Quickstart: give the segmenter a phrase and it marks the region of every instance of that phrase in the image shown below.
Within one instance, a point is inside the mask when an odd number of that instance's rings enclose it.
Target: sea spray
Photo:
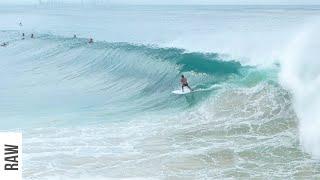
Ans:
[[[320,113],[319,109],[320,105],[320,62],[319,57],[320,37],[319,33],[320,27],[320,23],[315,25],[309,25],[300,33],[297,36],[288,47],[282,59],[281,64],[280,80],[282,84],[292,92],[294,100],[294,107],[299,119],[299,124],[300,140],[304,150],[317,158],[320,158]]]

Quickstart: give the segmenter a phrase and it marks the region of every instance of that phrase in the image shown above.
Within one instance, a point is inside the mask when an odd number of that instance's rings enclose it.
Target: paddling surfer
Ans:
[[[188,84],[188,82],[187,78],[183,75],[181,75],[181,79],[180,80],[182,88],[182,92],[184,92],[184,87],[187,87],[191,90],[189,91],[193,91]]]

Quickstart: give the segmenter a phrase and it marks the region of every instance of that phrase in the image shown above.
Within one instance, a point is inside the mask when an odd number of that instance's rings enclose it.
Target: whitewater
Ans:
[[[23,135],[23,179],[104,179],[121,178],[144,179],[246,179],[250,178],[267,179],[320,179],[320,116],[319,112],[320,66],[318,59],[320,6],[112,6],[90,7],[74,6],[7,6],[0,6],[0,41],[10,43],[7,47],[0,47],[0,131],[21,131]],[[192,87],[201,91],[186,95],[177,95],[170,93],[179,88],[179,80],[181,73],[187,77]],[[89,38],[95,39],[93,44],[87,44]],[[22,41],[21,33],[26,33],[26,38]],[[31,33],[35,35],[34,39],[29,38]]]

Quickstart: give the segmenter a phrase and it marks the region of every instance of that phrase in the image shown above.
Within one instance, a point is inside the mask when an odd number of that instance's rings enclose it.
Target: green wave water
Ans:
[[[241,65],[240,61],[215,53],[189,52],[183,49],[171,48],[162,48],[150,45],[122,43],[97,42],[88,45],[87,39],[74,39],[57,36],[36,34],[36,39],[17,39],[19,33],[14,31],[5,31],[0,33],[0,37],[7,37],[10,45],[0,49],[1,60],[0,65],[0,108],[1,130],[20,129],[24,135],[24,167],[23,171],[25,179],[78,179],[80,173],[82,179],[116,178],[195,179],[216,179],[231,178],[242,179],[272,177],[281,179],[294,178],[319,178],[319,163],[299,148],[297,129],[297,118],[292,108],[292,96],[278,84],[277,76],[279,69],[278,64],[268,68]],[[192,87],[203,91],[181,96],[170,92],[180,88],[179,78],[182,73],[188,78]],[[42,172],[34,171],[42,168]]]
[[[91,122],[100,121],[127,120],[142,113],[176,112],[195,105],[210,97],[215,91],[213,87],[224,86],[223,84],[233,81],[239,81],[245,77],[252,68],[248,67],[243,67],[240,63],[233,60],[223,60],[218,54],[186,52],[184,49],[162,48],[124,43],[97,42],[93,44],[87,44],[85,39],[69,39],[47,35],[40,35],[38,39],[14,40],[10,41],[10,46],[0,49],[3,56],[11,59],[2,63],[3,84],[2,94],[12,105],[9,112],[4,104],[1,113],[10,116],[10,111],[16,109],[16,116],[20,116],[16,120],[29,118],[36,123],[43,123],[43,120],[34,120],[39,118],[33,116],[32,112],[43,113],[45,118],[58,115],[67,114],[77,117],[72,119],[60,117],[58,121],[64,124],[72,122],[77,123],[81,122],[86,123],[92,118]],[[209,89],[206,91],[195,93],[187,100],[183,97],[174,95],[171,91],[180,88],[179,79],[182,74],[188,77],[191,86],[197,89]],[[14,32],[4,32],[4,33],[18,35]],[[21,92],[28,92],[28,95]],[[94,118],[90,114],[95,114]]]

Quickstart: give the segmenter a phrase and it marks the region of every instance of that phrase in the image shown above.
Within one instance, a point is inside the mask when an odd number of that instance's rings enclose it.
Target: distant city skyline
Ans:
[[[0,4],[1,3],[16,4],[39,4],[40,2],[47,3],[91,3],[89,2],[96,3],[101,3],[124,4],[182,4],[180,5],[189,4],[199,4],[226,5],[230,5],[234,4],[239,5],[251,5],[249,4],[258,5],[307,5],[320,4],[319,0],[163,0],[159,1],[151,0],[1,0]]]

